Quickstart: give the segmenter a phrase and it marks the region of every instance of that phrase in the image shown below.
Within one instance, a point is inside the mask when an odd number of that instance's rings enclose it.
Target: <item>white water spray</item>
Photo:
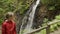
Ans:
[[[40,1],[40,0],[37,0],[35,5],[33,5],[31,13],[29,14],[29,17],[28,17],[28,22],[27,22],[27,25],[26,28],[24,29],[25,30],[23,34],[26,34],[32,30],[31,26],[32,27],[32,24],[33,24],[33,19],[34,19],[35,12],[37,7]],[[23,20],[27,18],[25,15],[25,18]],[[23,25],[23,24],[22,24]],[[22,27],[22,26],[21,27]],[[22,29],[22,28],[21,28]],[[20,33],[21,34],[21,33]]]
[[[25,33],[29,32],[33,29],[31,29],[33,22],[35,11],[40,1],[41,0],[37,0],[35,5],[33,7],[32,11],[29,15],[29,18],[27,26],[25,29],[26,30],[28,31],[23,34],[27,34]]]

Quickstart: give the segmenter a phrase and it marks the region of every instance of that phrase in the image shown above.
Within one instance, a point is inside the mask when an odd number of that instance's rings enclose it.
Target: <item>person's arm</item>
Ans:
[[[14,34],[16,34],[16,23],[14,26]]]
[[[2,34],[6,34],[5,28],[5,24],[2,24]]]

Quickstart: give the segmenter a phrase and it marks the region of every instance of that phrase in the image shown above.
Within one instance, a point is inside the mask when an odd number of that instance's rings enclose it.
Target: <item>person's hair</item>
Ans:
[[[8,19],[14,15],[14,13],[12,12],[7,12],[5,18],[6,19]]]

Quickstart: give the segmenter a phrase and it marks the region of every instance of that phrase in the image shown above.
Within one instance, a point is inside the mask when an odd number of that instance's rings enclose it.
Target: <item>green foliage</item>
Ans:
[[[50,5],[51,3],[51,5],[57,2],[55,1],[57,0],[41,0],[42,4]]]
[[[48,22],[48,19],[46,18],[44,18],[43,22],[46,23]]]
[[[12,11],[14,9],[13,3],[12,2],[15,2],[11,0],[0,0],[0,8],[4,9],[4,11]],[[12,2],[11,1],[12,1]]]
[[[50,6],[49,5],[48,10],[55,10],[55,6]]]
[[[58,25],[60,26],[60,22],[58,22],[50,26],[50,32],[53,32],[59,28]],[[46,30],[43,30],[39,32],[34,33],[37,34],[41,34],[39,33],[43,34],[46,34]],[[60,20],[60,15],[58,15],[54,18],[57,20]],[[48,19],[45,18],[44,21],[44,23],[49,21],[48,20]],[[44,25],[42,26],[44,26],[48,25],[46,24]]]
[[[24,11],[28,9],[29,5],[28,3],[27,5],[27,2],[23,0],[18,0],[20,1],[16,0],[0,0],[0,9],[1,7],[0,11],[2,8],[5,12],[8,11],[6,12],[10,11],[14,11],[17,7],[21,10],[19,10],[21,14],[25,12]]]
[[[13,11],[18,8],[20,9],[16,11],[20,11],[20,14],[24,14],[28,8],[29,6],[29,4],[27,4],[27,0],[0,0],[0,19],[1,19],[0,22],[2,19],[1,18],[3,18],[5,13],[11,11]]]
[[[60,15],[57,15],[55,18],[55,19],[60,20]]]
[[[58,29],[58,23],[60,22],[57,23],[50,26],[50,32],[53,32]],[[41,34],[39,33],[44,34],[46,34],[46,29],[42,30],[38,32],[34,33],[37,34]]]
[[[45,29],[41,31],[34,34],[46,34],[46,29]]]
[[[25,10],[27,10],[29,6],[29,3],[28,5],[26,1],[22,1],[22,3],[21,1],[19,7],[20,5],[20,14],[24,14]]]
[[[41,0],[41,3],[47,6],[48,10],[55,10],[60,9],[60,0]]]
[[[55,19],[60,20],[60,15],[57,15],[55,18]],[[58,23],[59,26],[60,24],[60,22],[56,22]]]
[[[1,18],[0,21],[0,25],[1,25],[3,20]]]

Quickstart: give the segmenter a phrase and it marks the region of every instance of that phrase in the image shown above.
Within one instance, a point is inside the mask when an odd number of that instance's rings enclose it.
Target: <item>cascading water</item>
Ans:
[[[34,2],[30,7],[26,14],[25,15],[22,21],[22,26],[21,24],[20,32],[18,33],[22,34],[24,29],[25,29],[26,26],[28,21],[27,21],[29,17],[28,18],[30,11],[31,13],[32,8],[34,4]]]
[[[23,25],[24,23],[23,22],[25,22],[26,23],[26,21],[28,19],[26,26],[24,30],[23,34],[26,34],[32,30],[31,26],[32,27],[32,24],[33,24],[34,14],[35,14],[36,7],[37,8],[38,4],[39,4],[40,0],[38,0],[36,1],[36,4],[34,4],[30,10],[32,10],[31,12],[29,11],[29,12],[27,12],[29,14],[29,17],[25,16],[24,19],[22,20],[21,31],[20,31],[20,34],[22,34],[21,32],[22,32]],[[29,12],[30,12],[30,13]]]

